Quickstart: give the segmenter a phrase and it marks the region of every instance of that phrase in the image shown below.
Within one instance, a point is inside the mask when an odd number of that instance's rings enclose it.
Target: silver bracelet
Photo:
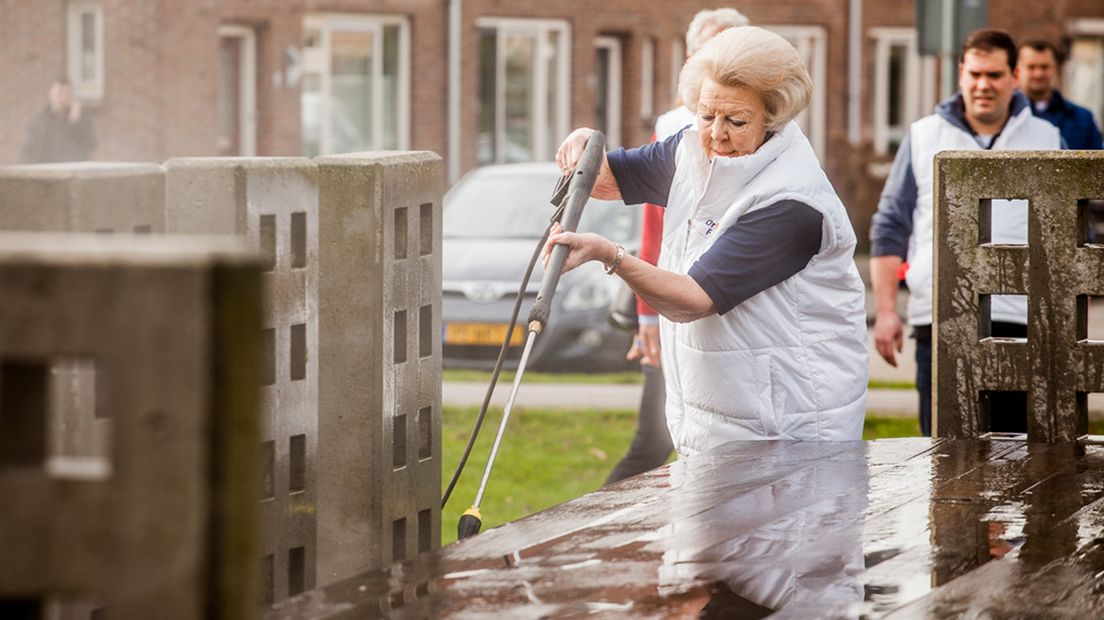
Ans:
[[[625,254],[625,250],[623,246],[617,243],[617,249],[615,257],[612,263],[604,272],[608,275],[614,275],[620,266]]]

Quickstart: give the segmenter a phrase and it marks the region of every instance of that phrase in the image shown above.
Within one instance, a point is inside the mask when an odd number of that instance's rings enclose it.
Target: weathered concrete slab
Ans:
[[[441,377],[440,373],[441,209],[443,170],[439,156],[426,152],[372,153],[317,158],[319,189],[319,388],[319,481],[319,581],[323,583],[402,560],[439,546]]]
[[[304,594],[275,607],[265,617],[272,620],[390,617],[486,617],[519,618],[596,616],[605,618],[758,617],[804,618],[905,617],[953,617],[994,604],[1000,617],[1100,617],[1104,604],[1095,576],[1104,566],[1104,446],[910,438],[848,443],[742,442],[680,461],[417,558]]]
[[[262,582],[261,601],[272,603],[316,586],[317,580],[317,491],[319,342],[318,337],[318,194],[315,165],[307,158],[184,158],[168,160],[165,165],[166,219],[169,232],[237,234],[264,256],[262,342],[265,357],[260,386],[262,409],[260,510],[263,536],[261,560]]]
[[[132,163],[81,162],[77,163],[0,166],[0,230],[17,231],[43,231],[135,233],[164,232],[164,176],[162,168],[158,164]]]
[[[1104,341],[1088,339],[1089,298],[1104,295],[1104,245],[1086,244],[1086,201],[1104,197],[1104,153],[1082,151],[950,152],[937,155],[935,182],[935,266],[933,426],[936,436],[957,438],[976,437],[987,432],[986,394],[997,391],[1016,391],[1028,393],[1028,439],[1034,441],[1072,441],[1087,432],[1087,394],[1104,392]],[[1000,217],[988,207],[995,199],[1025,199],[1029,202],[1027,246],[1000,245],[987,242],[989,217]],[[1026,341],[988,337],[987,305],[993,295],[1027,295],[1028,333]]]
[[[0,388],[0,497],[5,497],[0,515],[0,614],[104,610],[111,618],[248,618],[256,616],[255,457],[257,413],[256,384],[260,306],[259,267],[244,247],[224,240],[12,233],[0,236]],[[92,362],[106,390],[103,408],[114,421],[110,452],[91,456],[54,453],[47,438],[58,421],[49,408],[48,374],[53,360],[76,356]]]
[[[164,232],[164,182],[162,169],[158,164],[82,162],[77,163],[6,166],[0,167],[0,230],[11,231],[125,233]],[[110,451],[111,419],[97,402],[109,397],[105,393],[107,386],[97,374],[94,364],[79,355],[55,359],[48,377],[51,408],[60,422],[50,428],[50,439],[56,454],[84,458],[97,458]]]

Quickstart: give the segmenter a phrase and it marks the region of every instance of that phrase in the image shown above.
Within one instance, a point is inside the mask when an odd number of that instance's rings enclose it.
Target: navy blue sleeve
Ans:
[[[1085,127],[1086,141],[1086,148],[1092,150],[1100,150],[1104,149],[1104,139],[1099,128],[1097,126],[1091,112],[1083,108],[1083,114]]]
[[[823,217],[819,211],[801,202],[785,200],[768,207],[747,213],[723,232],[720,238],[690,267],[689,274],[712,299],[718,314],[724,314],[747,299],[786,280],[804,268],[820,249]]]
[[[675,174],[675,157],[682,133],[681,131],[664,140],[631,149],[618,148],[606,154],[611,171],[616,179],[624,204],[652,203],[661,206],[666,206],[671,184]]]
[[[870,229],[871,257],[895,255],[906,259],[913,226],[913,216],[916,206],[918,192],[911,161],[910,134],[906,134],[898,149],[890,172],[880,198],[877,212],[873,216]]]

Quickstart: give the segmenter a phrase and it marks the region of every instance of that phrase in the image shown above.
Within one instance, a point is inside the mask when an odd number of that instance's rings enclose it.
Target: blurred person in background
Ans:
[[[871,223],[871,282],[876,301],[874,333],[876,351],[892,366],[896,366],[896,354],[903,350],[904,329],[897,309],[900,265],[907,259],[906,281],[909,289],[907,320],[916,343],[915,360],[921,434],[932,435],[931,407],[933,262],[933,158],[942,150],[1036,150],[1060,148],[1062,140],[1056,127],[1033,116],[1028,98],[1017,90],[1017,48],[1011,36],[1002,30],[986,29],[972,32],[963,44],[959,66],[959,92],[937,106],[936,113],[914,122],[900,144]],[[1026,338],[1027,302],[1023,295],[993,295],[991,310],[991,333],[992,337]],[[991,432],[1026,432],[1026,399],[1022,393],[996,392],[991,400],[990,411],[1002,413],[991,418]],[[992,218],[992,243],[1027,243],[1027,203],[1001,201],[1001,217]]]
[[[751,25],[721,31],[688,60],[680,75],[679,90],[686,105],[696,111],[694,124],[665,140],[632,149],[616,149],[605,155],[592,195],[600,199],[621,199],[628,204],[652,203],[666,206],[659,267],[625,253],[623,247],[594,233],[569,233],[555,225],[544,252],[559,243],[570,247],[564,270],[597,259],[659,312],[668,428],[679,456],[690,456],[736,440],[783,439],[818,441],[861,439],[867,392],[868,358],[863,285],[853,261],[856,239],[847,214],[795,119],[809,104],[813,86],[798,51],[781,36]],[[580,127],[560,145],[556,158],[563,171],[574,169],[593,130]]]
[[[88,115],[83,114],[81,103],[73,95],[71,86],[65,78],[59,78],[53,82],[50,88],[47,105],[36,114],[30,125],[22,153],[22,162],[29,163],[74,162],[87,160],[95,148],[96,142]]]
[[[673,446],[664,416],[665,398],[664,381],[660,359],[660,338],[657,312],[638,296],[636,300],[639,333],[626,357],[631,360],[640,359],[644,380],[635,435],[628,451],[611,472],[604,483],[610,484],[663,465],[671,454]],[[686,53],[688,58],[698,51],[710,38],[729,28],[749,25],[749,20],[738,10],[730,8],[700,10],[691,21],[686,34]],[[663,224],[663,207],[652,204],[644,204],[640,257],[652,265],[658,264]],[[674,108],[660,115],[655,122],[653,141],[662,141],[694,124],[695,114],[678,99]]]
[[[1018,52],[1018,86],[1030,98],[1033,114],[1057,126],[1068,149],[1097,150],[1102,149],[1102,136],[1090,111],[1065,99],[1057,88],[1061,57],[1056,46],[1044,39],[1033,39],[1021,45]]]

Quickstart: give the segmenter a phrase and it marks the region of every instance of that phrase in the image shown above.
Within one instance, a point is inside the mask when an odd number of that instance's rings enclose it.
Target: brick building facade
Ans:
[[[569,128],[582,125],[603,127],[621,145],[648,141],[654,116],[671,107],[686,25],[694,12],[720,4],[705,0],[674,0],[660,3],[629,0],[191,0],[0,0],[0,136],[0,164],[17,162],[28,122],[43,105],[50,82],[58,75],[70,76],[93,118],[98,139],[95,160],[163,161],[171,157],[244,154],[282,156],[396,148],[435,150],[446,158],[449,180],[482,163],[547,158]],[[875,3],[858,0],[745,0],[734,4],[756,24],[772,28],[793,42],[808,62],[817,92],[802,123],[851,213],[862,240],[897,139],[910,120],[929,112],[940,95],[939,62],[916,54],[915,3]],[[1104,115],[1104,5],[1097,0],[1063,0],[1047,3],[989,0],[988,23],[1021,37],[1044,36],[1068,46],[1079,61],[1066,75],[1077,77],[1074,99]]]

